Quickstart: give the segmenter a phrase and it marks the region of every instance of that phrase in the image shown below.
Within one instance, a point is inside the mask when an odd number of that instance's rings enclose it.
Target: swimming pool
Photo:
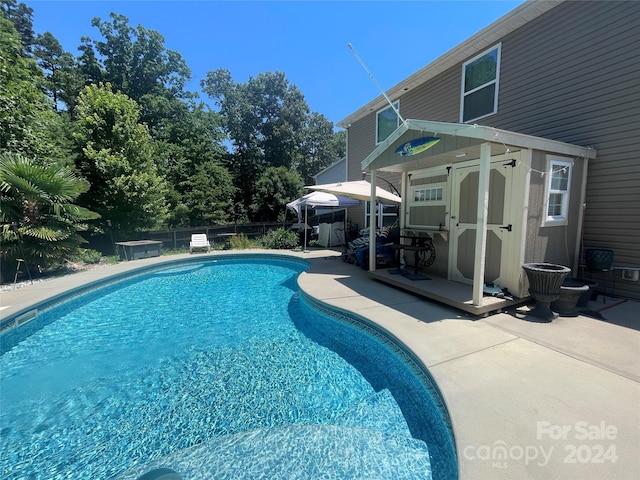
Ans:
[[[3,453],[0,468],[3,478],[107,478],[161,458],[182,465],[196,455],[198,465],[220,459],[222,451],[236,461],[216,471],[218,477],[238,478],[239,458],[261,458],[260,471],[285,465],[273,452],[295,451],[299,460],[289,458],[289,465],[304,465],[304,458],[316,459],[306,466],[322,473],[328,466],[317,464],[316,449],[351,450],[353,458],[366,458],[361,468],[375,468],[382,479],[391,459],[401,459],[408,478],[428,478],[425,472],[432,468],[434,478],[456,478],[455,453],[447,416],[424,371],[380,329],[344,312],[333,311],[298,292],[296,278],[307,264],[283,258],[242,256],[183,263],[150,270],[89,291],[44,310],[34,320],[2,336],[0,429]],[[370,457],[355,454],[359,445]],[[253,454],[238,457],[238,448]],[[331,465],[340,465],[340,458],[332,458]]]

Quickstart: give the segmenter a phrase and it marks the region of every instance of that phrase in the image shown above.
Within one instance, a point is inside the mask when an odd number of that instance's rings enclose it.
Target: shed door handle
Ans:
[[[509,232],[513,231],[512,230],[512,224],[509,224],[505,226],[501,226],[498,228],[503,229],[504,229],[508,231]]]

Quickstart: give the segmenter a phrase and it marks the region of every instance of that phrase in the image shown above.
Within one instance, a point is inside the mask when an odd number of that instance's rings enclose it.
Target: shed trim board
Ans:
[[[404,173],[404,175],[400,227],[405,229],[406,213],[406,203],[409,199],[408,192],[407,174],[418,170],[446,165],[451,166],[466,163],[476,164],[479,168],[478,179],[474,270],[472,283],[473,293],[473,306],[482,308],[484,301],[483,291],[485,280],[486,253],[487,243],[487,216],[491,194],[489,186],[490,173],[493,157],[500,157],[513,152],[515,166],[516,161],[522,163],[522,158],[530,158],[530,152],[536,150],[585,160],[595,158],[596,151],[590,148],[479,125],[448,123],[423,120],[407,119],[384,141],[373,150],[361,163],[362,169],[371,173],[372,185],[376,184],[377,170]],[[441,141],[427,150],[412,156],[401,156],[396,153],[397,148],[404,143],[425,136],[439,137]],[[524,253],[524,242],[517,242],[522,246],[519,252],[510,252],[514,260],[521,263]],[[517,208],[524,210],[526,216],[528,197],[523,197],[521,205],[509,205],[510,209]],[[369,255],[369,271],[376,272],[376,255]],[[370,235],[370,251],[375,251],[375,235]],[[522,190],[528,189],[530,175],[526,175]],[[375,197],[372,190],[371,203],[375,205]],[[448,278],[451,279],[451,269],[448,268]],[[516,291],[521,294],[522,288],[517,287]],[[525,168],[530,169],[530,163],[525,164]],[[515,234],[520,235],[525,226]]]

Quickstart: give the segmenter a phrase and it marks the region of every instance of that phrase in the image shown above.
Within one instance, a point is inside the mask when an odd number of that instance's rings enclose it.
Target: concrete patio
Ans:
[[[640,322],[638,316],[639,302],[600,298],[588,306],[607,320],[583,316],[559,318],[548,324],[532,323],[512,311],[479,318],[421,298],[373,280],[365,270],[340,261],[337,253],[326,249],[305,253],[279,252],[309,259],[311,267],[298,278],[299,287],[313,297],[330,305],[354,312],[381,325],[406,344],[427,366],[445,398],[455,430],[461,479],[594,479],[631,480],[640,478]],[[195,256],[183,255],[132,261],[36,283],[1,293],[0,318],[4,318],[47,298],[112,275],[118,275],[139,267]],[[211,255],[199,254],[203,261]],[[215,252],[219,255],[239,252]]]

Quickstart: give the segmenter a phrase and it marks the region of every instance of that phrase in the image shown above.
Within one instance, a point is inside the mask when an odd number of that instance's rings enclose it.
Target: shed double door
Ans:
[[[519,249],[522,227],[523,208],[515,205],[513,199],[522,197],[513,190],[522,187],[517,186],[520,176],[514,174],[518,166],[517,160],[512,154],[492,157],[491,162],[487,222],[487,230],[485,272],[484,280],[509,289],[513,292],[518,291],[519,271]],[[450,279],[464,283],[473,284],[474,273],[478,210],[479,164],[453,167],[452,209],[450,227],[451,234]]]

